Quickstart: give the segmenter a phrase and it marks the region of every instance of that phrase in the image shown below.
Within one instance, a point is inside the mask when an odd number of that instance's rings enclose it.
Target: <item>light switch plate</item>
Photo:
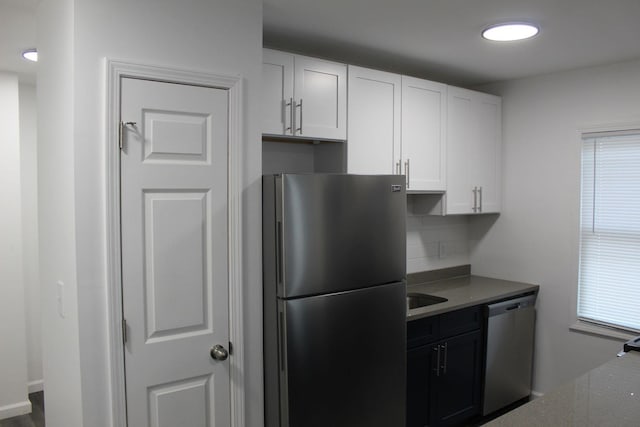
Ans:
[[[57,305],[58,313],[61,318],[65,318],[64,305],[64,284],[61,280],[56,283],[57,289],[57,295],[56,293]]]
[[[440,240],[439,245],[438,255],[440,259],[446,258],[448,254],[448,248],[446,242]]]

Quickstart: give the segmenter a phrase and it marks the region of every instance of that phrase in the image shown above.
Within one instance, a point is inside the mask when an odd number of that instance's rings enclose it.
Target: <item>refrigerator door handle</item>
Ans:
[[[277,224],[276,249],[276,281],[278,286],[282,285],[283,269],[283,237],[282,222],[278,220]]]
[[[279,349],[280,353],[278,358],[280,366],[280,371],[283,372],[285,371],[285,366],[286,346],[285,341],[286,337],[284,312],[280,310],[279,315],[279,321],[280,323],[278,328],[279,332],[278,336],[279,344]]]

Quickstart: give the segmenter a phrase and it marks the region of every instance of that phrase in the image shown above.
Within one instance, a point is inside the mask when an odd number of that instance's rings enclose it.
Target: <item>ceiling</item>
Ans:
[[[264,43],[268,46],[380,69],[466,86],[640,58],[640,0],[264,0]],[[36,44],[35,6],[38,0],[0,0],[0,70],[19,73],[21,81],[35,81],[35,65],[22,59],[19,52]],[[541,33],[531,40],[510,43],[488,42],[479,37],[482,28],[503,21],[530,21],[540,25]]]
[[[632,59],[640,58],[640,0],[263,0],[264,45],[376,68],[403,73],[459,85],[468,86]],[[489,42],[481,38],[480,33],[485,27],[502,21],[529,21],[539,25],[541,33],[533,39],[511,43]]]

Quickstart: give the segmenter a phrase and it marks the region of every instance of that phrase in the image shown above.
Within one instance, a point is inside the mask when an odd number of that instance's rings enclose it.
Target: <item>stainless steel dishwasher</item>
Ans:
[[[483,416],[531,395],[531,389],[535,315],[535,305],[536,295],[532,294],[488,305],[486,309],[487,321],[487,342]]]

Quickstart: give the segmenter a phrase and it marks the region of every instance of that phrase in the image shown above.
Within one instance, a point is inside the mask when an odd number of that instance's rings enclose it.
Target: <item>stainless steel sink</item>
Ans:
[[[448,299],[446,298],[433,295],[418,293],[408,293],[406,298],[407,302],[407,309],[409,310],[432,305],[448,301]]]

